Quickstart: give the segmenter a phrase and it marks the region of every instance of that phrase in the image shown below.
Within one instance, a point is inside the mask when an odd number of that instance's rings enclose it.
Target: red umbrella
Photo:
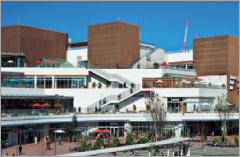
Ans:
[[[35,104],[31,106],[36,107],[41,107],[43,106],[38,103]]]
[[[41,64],[43,62],[37,61],[36,60],[35,64]]]
[[[62,106],[64,106],[60,104],[58,103],[52,106],[58,107]]]
[[[103,131],[103,132],[108,133],[112,132],[111,131],[107,129],[106,129],[104,130]]]
[[[96,130],[92,132],[104,132],[104,130],[96,129]]]
[[[47,103],[46,103],[41,106],[52,106]]]
[[[55,63],[51,61],[47,61],[49,62],[46,62],[46,64],[53,64]]]
[[[167,66],[169,65],[165,63],[167,62],[164,62],[159,65],[163,66]]]
[[[14,107],[16,105],[11,104],[9,105],[7,106],[9,107]]]

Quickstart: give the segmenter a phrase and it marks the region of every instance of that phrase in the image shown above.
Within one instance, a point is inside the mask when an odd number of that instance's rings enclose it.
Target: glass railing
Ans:
[[[176,70],[183,71],[196,72],[196,70],[194,69],[189,69],[177,67],[169,66],[160,66],[159,69],[167,69]]]
[[[155,86],[155,88],[204,88],[219,89],[226,89],[226,86],[218,85],[208,85],[204,84],[196,85],[186,84],[181,86],[175,85],[176,86],[172,85],[165,85],[163,84],[159,86]],[[152,86],[149,86],[143,85],[142,88],[152,88]]]
[[[15,83],[1,83],[1,87],[10,87],[23,88],[34,88],[34,84],[29,84]]]

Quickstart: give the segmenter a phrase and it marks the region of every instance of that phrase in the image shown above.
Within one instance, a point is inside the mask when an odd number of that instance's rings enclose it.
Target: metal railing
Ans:
[[[179,50],[175,51],[166,51],[164,52],[168,54],[179,53],[188,53],[192,51],[190,50]]]
[[[102,99],[101,99],[94,103],[88,106],[88,111],[90,111],[94,112],[96,109],[101,108],[106,110],[106,109],[105,105],[106,106],[109,104],[113,103],[117,103],[123,99],[140,90],[141,90],[141,84],[138,84],[138,85],[131,89],[128,89],[121,93],[117,95],[110,95]]]
[[[127,86],[129,86],[130,87],[132,82],[122,77],[117,74],[110,74],[102,70],[98,69],[91,69],[92,72],[93,70],[93,72],[102,76],[108,79],[108,80],[115,79],[113,80],[118,80],[119,82],[124,83],[125,82]]]

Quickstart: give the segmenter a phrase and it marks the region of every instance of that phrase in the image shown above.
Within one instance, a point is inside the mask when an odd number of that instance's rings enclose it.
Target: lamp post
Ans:
[[[56,133],[65,133],[65,131],[61,130],[56,130],[54,131],[55,133],[55,149],[54,154],[56,157]]]

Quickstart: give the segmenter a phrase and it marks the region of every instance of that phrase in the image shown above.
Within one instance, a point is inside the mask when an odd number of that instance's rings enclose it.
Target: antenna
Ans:
[[[188,30],[189,18],[187,18],[187,21],[186,26],[184,39],[183,46],[182,50],[186,50],[186,44],[187,34]]]

